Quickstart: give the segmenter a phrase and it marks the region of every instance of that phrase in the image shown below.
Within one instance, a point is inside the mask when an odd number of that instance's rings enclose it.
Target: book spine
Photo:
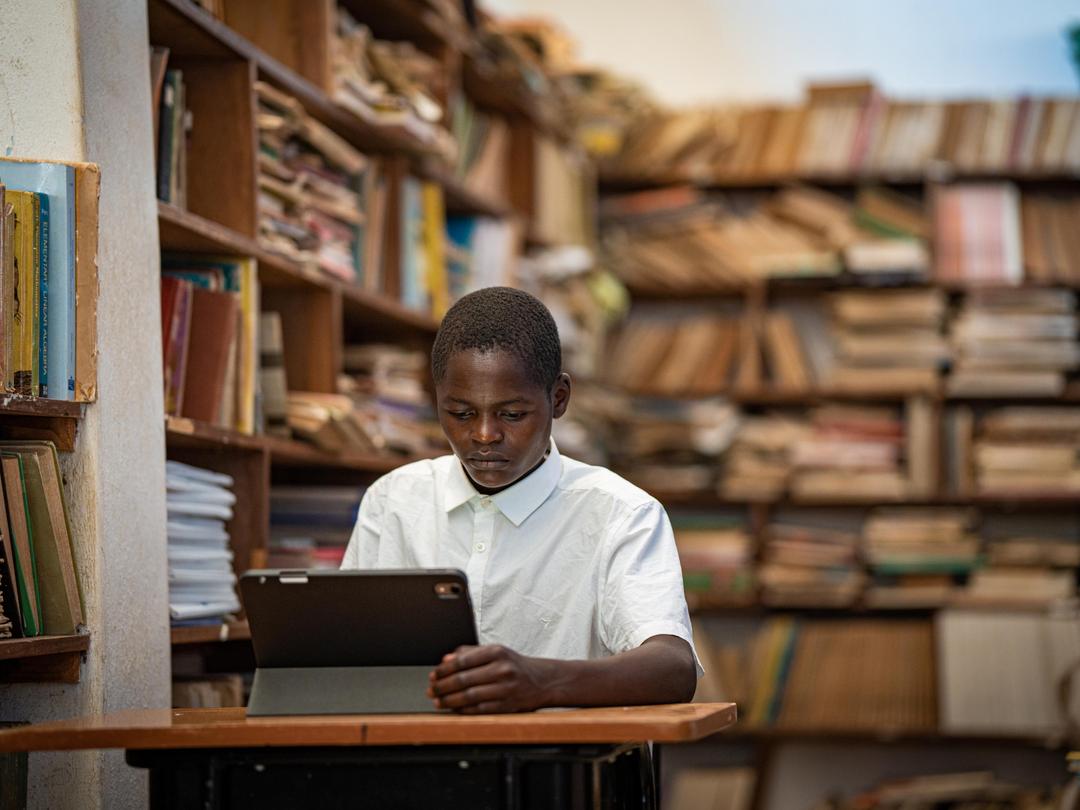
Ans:
[[[36,283],[38,307],[38,351],[37,355],[38,373],[38,383],[35,393],[43,397],[48,397],[49,365],[49,275],[50,253],[50,214],[49,195],[39,192],[38,262],[36,272]]]
[[[170,193],[174,127],[173,126],[173,112],[176,102],[175,71],[167,71],[162,94],[160,117],[160,132],[158,150],[157,198],[165,202],[170,202]]]

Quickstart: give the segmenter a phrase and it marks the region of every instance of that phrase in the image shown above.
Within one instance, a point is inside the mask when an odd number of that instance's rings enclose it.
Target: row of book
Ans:
[[[1080,280],[1075,227],[1078,201],[1075,195],[1046,192],[1019,192],[1013,184],[982,182],[934,186],[925,200],[877,187],[861,188],[853,199],[809,186],[794,186],[772,193],[707,194],[684,185],[605,198],[601,210],[605,223],[601,259],[636,292],[653,295],[737,291],[768,280],[813,278],[864,284],[935,282],[948,286],[1018,285],[1026,280],[1041,284],[1073,284]]]
[[[233,517],[236,500],[232,476],[169,459],[166,464],[168,588],[170,618],[173,624],[218,623],[240,610],[228,525]]]
[[[2,485],[0,496],[0,638],[69,635],[79,632],[85,621],[83,597],[75,562],[75,542],[69,517],[62,477],[55,446],[48,441],[2,441],[0,445],[0,478]]]
[[[816,803],[804,805],[819,810],[1062,810],[1069,807],[1057,786],[1041,788],[1025,786],[996,777],[992,771],[975,771],[932,773],[884,779],[849,796],[841,797],[834,791]],[[677,769],[670,792],[672,810],[750,810],[754,807],[758,775],[754,768],[747,766],[694,766]]]
[[[1058,516],[987,515],[984,526],[978,526],[978,515],[972,509],[895,507],[875,509],[869,515],[824,511],[779,514],[754,538],[740,519],[672,514],[688,602],[693,610],[764,605],[775,608],[820,608],[935,609],[949,606],[1042,608],[1070,603],[1076,596],[1076,571],[1080,564],[1080,547],[1075,526]]]
[[[834,403],[817,406],[804,413],[786,408],[762,415],[745,415],[724,401],[677,402],[637,401],[635,419],[618,413],[610,417],[612,435],[606,440],[611,464],[640,485],[663,496],[712,491],[731,502],[818,501],[849,502],[898,501],[942,497],[1067,498],[1080,492],[1080,408],[1070,405],[999,406],[977,411],[971,405],[950,405],[939,422],[935,404],[917,395],[901,406],[860,406]]]
[[[1080,629],[1075,616],[1021,612],[1003,614],[953,609],[938,612],[934,619],[801,619],[785,614],[759,620],[696,620],[694,641],[707,673],[699,684],[696,701],[734,701],[743,708],[740,719],[747,727],[809,732],[913,732],[979,735],[1051,737],[1062,733],[1080,714],[1080,696],[1064,697],[1073,665],[1080,652]]]
[[[610,362],[606,365],[604,382],[630,393],[645,396],[700,397],[728,394],[751,399],[762,392],[809,394],[815,392],[872,396],[922,393],[958,397],[1053,397],[1062,395],[1080,363],[1075,292],[1061,289],[972,290],[953,306],[939,288],[879,291],[844,291],[813,299],[801,297],[778,298],[772,307],[741,313],[731,306],[638,307],[614,338]]]
[[[169,68],[170,49],[162,46],[150,46],[150,75],[152,99],[153,140],[155,151],[156,196],[159,200],[183,208],[187,208],[188,174],[188,155],[191,132],[195,122],[187,98],[188,89],[184,79],[184,71],[180,68]]]
[[[991,100],[949,101],[915,101],[887,99],[869,82],[809,85],[805,103],[795,106],[718,107],[669,112],[654,107],[635,117],[621,134],[620,150],[600,163],[603,174],[615,179],[688,178],[706,182],[795,176],[922,175],[940,167],[968,173],[1066,173],[1080,169],[1080,102],[1076,98],[1024,96]]]
[[[337,486],[284,485],[272,487],[270,493],[271,522],[267,566],[273,568],[339,568],[356,521],[360,503],[365,491],[365,487],[349,486]]]
[[[98,171],[93,165],[0,159],[0,387],[5,392],[27,397],[87,401],[96,398],[96,251]]]
[[[425,143],[429,149],[449,160],[462,149],[448,130],[447,111],[439,100],[447,96],[447,78],[443,63],[406,40],[388,41],[376,39],[368,28],[360,23],[343,8],[336,5],[334,12],[336,18],[330,43],[333,78],[333,99],[342,107],[369,123],[399,127]],[[445,15],[451,24],[461,24],[463,19],[460,13]]]
[[[250,434],[255,432],[258,419],[257,400],[260,361],[259,346],[259,286],[255,261],[250,258],[198,255],[186,256],[165,254],[162,259],[161,302],[164,396],[166,416],[181,416],[209,424]]]

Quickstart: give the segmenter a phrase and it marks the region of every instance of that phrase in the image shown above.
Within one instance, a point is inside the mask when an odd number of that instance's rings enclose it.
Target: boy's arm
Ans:
[[[447,655],[432,673],[429,693],[438,708],[449,708],[468,714],[527,711],[547,707],[568,707],[657,704],[690,701],[696,688],[696,664],[689,644],[681,638],[670,635],[658,635],[649,638],[636,648],[603,659],[571,661],[526,657],[499,645],[462,647]]]

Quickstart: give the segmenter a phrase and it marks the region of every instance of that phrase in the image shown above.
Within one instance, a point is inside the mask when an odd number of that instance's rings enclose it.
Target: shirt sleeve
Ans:
[[[378,559],[382,520],[385,504],[385,493],[380,478],[364,494],[358,512],[358,516],[341,565],[342,569],[374,569]]]
[[[682,573],[671,526],[666,513],[658,502],[652,501],[638,507],[613,530],[607,541],[607,552],[600,592],[600,623],[601,641],[615,654],[635,648],[654,635],[672,635],[683,639],[690,644],[699,678],[703,672],[694,644],[690,621],[684,593]]]

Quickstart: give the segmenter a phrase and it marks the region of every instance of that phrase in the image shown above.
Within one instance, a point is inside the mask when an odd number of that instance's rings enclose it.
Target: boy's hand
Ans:
[[[530,711],[544,705],[544,691],[552,673],[546,672],[549,661],[526,657],[500,645],[464,646],[445,656],[429,677],[430,685],[427,694],[433,699],[437,708],[454,710],[464,714],[498,713]]]

